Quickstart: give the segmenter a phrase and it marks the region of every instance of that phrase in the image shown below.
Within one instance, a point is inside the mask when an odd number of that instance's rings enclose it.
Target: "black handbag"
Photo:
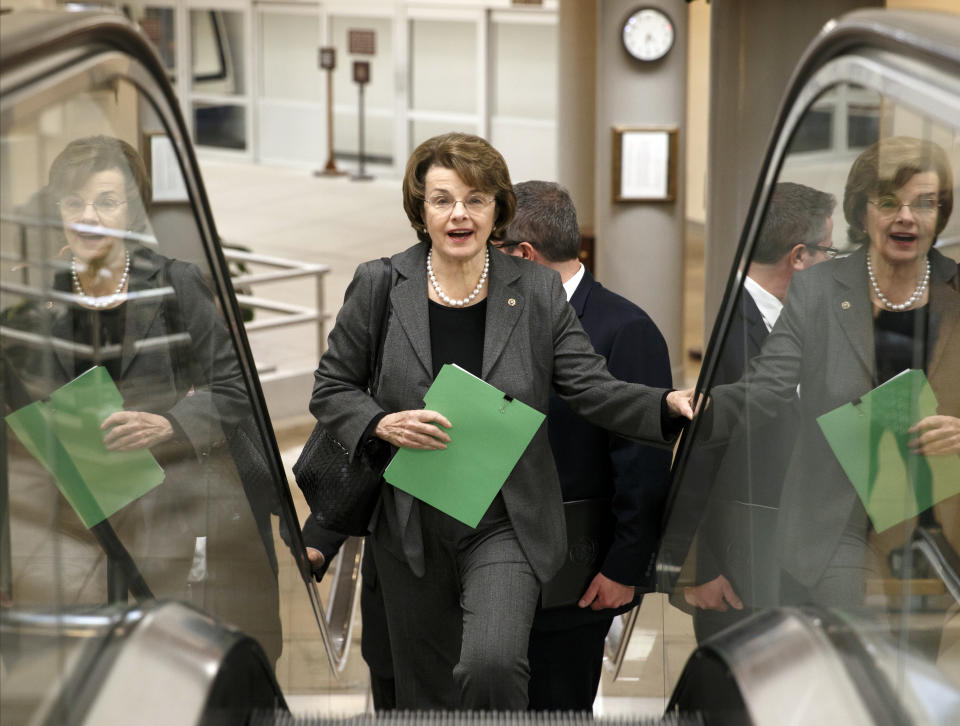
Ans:
[[[314,428],[293,468],[295,479],[311,509],[312,516],[322,528],[343,534],[361,536],[368,533],[368,526],[382,490],[382,474],[389,457],[389,447],[378,440],[371,440],[351,460],[350,451],[318,422]],[[382,351],[388,321],[389,293],[392,280],[392,265],[389,258],[382,258],[384,265],[382,285],[383,304],[380,311],[379,332],[376,348],[371,350],[370,381],[368,387],[371,393],[378,378],[382,361]]]

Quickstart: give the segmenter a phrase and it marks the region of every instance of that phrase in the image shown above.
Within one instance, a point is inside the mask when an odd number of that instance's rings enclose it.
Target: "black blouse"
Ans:
[[[458,365],[476,376],[481,377],[485,325],[487,302],[485,298],[481,303],[467,307],[448,307],[429,300],[429,321],[433,371],[434,377],[438,374],[443,365],[449,363]]]
[[[86,345],[93,345],[95,339],[99,340],[99,346],[122,344],[124,335],[127,304],[122,304],[111,309],[97,310],[76,307],[73,312],[73,340]],[[79,375],[95,365],[104,365],[114,381],[119,380],[121,363],[120,355],[96,359],[79,355],[74,360],[74,375]]]
[[[911,310],[905,311],[881,310],[874,320],[874,330],[877,384],[883,383],[904,370],[909,368],[926,370],[931,343],[929,339],[928,305]]]

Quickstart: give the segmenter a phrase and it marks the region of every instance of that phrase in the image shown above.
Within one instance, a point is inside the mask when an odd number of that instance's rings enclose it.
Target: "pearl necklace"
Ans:
[[[477,284],[472,293],[465,298],[459,300],[450,298],[447,294],[444,293],[437,280],[431,264],[432,249],[428,251],[426,263],[427,273],[431,283],[439,298],[448,305],[461,307],[470,303],[480,292],[484,284],[488,274],[489,266],[489,249],[487,249],[483,271]]]
[[[130,267],[130,256],[129,251],[125,251],[125,266],[118,285],[112,294],[105,296],[92,296],[85,292],[80,282],[77,271],[77,264],[75,256],[71,260],[71,275],[75,293],[83,298],[83,303],[89,306],[99,309],[105,308],[114,304],[121,296],[128,280]]]
[[[923,297],[929,282],[930,276],[930,265],[929,258],[926,259],[926,266],[925,275],[909,298],[904,302],[899,304],[895,304],[888,300],[881,291],[873,271],[869,252],[867,255],[867,267],[868,277],[875,295],[883,304],[888,309],[894,311],[902,311],[911,307]]]

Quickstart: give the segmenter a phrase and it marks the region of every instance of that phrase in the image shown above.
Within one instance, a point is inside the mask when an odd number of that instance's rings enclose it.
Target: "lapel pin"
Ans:
[[[512,307],[516,305],[516,299],[514,298],[509,298],[507,302],[508,305]]]
[[[849,301],[842,301],[841,304],[841,309],[846,310],[850,309],[851,305]]]

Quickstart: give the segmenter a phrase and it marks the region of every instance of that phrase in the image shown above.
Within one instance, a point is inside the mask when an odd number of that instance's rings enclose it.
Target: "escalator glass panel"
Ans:
[[[955,574],[960,538],[960,221],[954,206],[960,158],[957,97],[925,107],[923,92],[905,99],[897,92],[851,83],[833,83],[813,98],[791,127],[779,157],[734,270],[699,385],[708,400],[677,457],[671,507],[659,562],[663,588],[672,592],[671,602],[691,615],[697,644],[739,625],[750,616],[776,607],[814,605],[838,611],[870,640],[893,645],[868,649],[887,681],[905,702],[924,703],[933,686],[960,691],[960,617]],[[938,93],[956,92],[956,79],[947,79]]]
[[[4,102],[0,149],[0,283],[0,390],[3,546],[0,550],[0,603],[9,612],[65,613],[153,598],[186,601],[253,636],[274,665],[282,644],[277,578],[282,482],[259,424],[262,410],[244,376],[243,352],[224,312],[232,303],[220,286],[175,148],[148,96],[121,76],[79,71],[75,77]],[[11,640],[2,642],[3,672],[12,673],[19,661]],[[47,658],[51,684],[69,659]]]

